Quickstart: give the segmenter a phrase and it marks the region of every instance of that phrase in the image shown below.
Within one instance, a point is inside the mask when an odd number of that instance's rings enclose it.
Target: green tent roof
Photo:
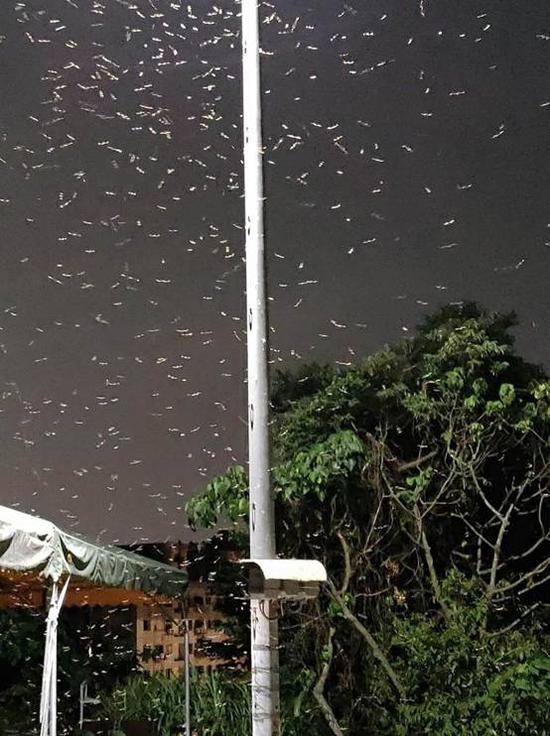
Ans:
[[[111,545],[103,545],[85,539],[73,533],[65,532],[49,521],[5,507],[0,505],[0,569],[24,573],[35,573],[47,580],[56,581],[69,576],[89,581],[97,585],[139,591],[176,598],[182,597],[187,587],[188,579],[186,572],[162,563],[157,562]]]

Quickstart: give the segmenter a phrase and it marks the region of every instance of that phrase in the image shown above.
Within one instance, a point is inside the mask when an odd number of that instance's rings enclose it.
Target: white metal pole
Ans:
[[[59,609],[56,604],[56,617],[53,624],[53,634],[51,654],[52,659],[51,678],[50,712],[50,729],[49,736],[56,736],[57,732],[57,667],[58,623]]]
[[[57,582],[53,584],[48,609],[45,643],[43,673],[40,709],[41,736],[56,736],[57,730],[57,633],[59,617],[70,581],[69,576],[59,594]]]
[[[50,736],[52,732],[51,706],[52,690],[52,670],[54,666],[52,651],[56,646],[54,627],[54,621],[57,614],[56,609],[58,594],[57,584],[53,583],[49,598],[47,619],[45,640],[40,709],[41,736]]]
[[[254,560],[275,558],[275,531],[273,498],[271,493],[269,439],[268,334],[263,211],[263,170],[259,20],[257,0],[242,0],[243,94],[244,166],[246,246],[248,409],[250,517],[250,555]],[[251,607],[252,735],[257,736],[279,736],[278,633],[275,603],[252,600]]]
[[[86,683],[82,682],[80,686],[80,699],[79,722],[79,728],[81,732],[83,730],[84,718],[84,711],[85,689]]]
[[[186,619],[185,624],[184,644],[185,650],[185,674],[184,672],[185,680],[185,736],[191,736],[190,698],[190,654],[189,647],[190,643],[189,638],[189,619]]]

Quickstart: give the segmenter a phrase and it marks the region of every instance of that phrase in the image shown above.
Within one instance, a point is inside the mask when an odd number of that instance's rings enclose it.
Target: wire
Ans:
[[[280,616],[279,605],[278,601],[260,600],[259,604],[259,608],[262,615],[269,621],[273,621],[278,620],[279,616]],[[268,605],[273,602],[275,605],[276,611],[275,616],[271,617],[267,614],[266,614],[264,609],[266,602]]]

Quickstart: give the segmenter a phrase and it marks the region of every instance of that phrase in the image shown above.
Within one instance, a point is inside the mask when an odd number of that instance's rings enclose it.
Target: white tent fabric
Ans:
[[[17,572],[35,572],[45,579],[55,582],[68,575],[90,581],[98,585],[146,592],[178,598],[184,594],[187,586],[187,574],[181,570],[110,545],[101,545],[60,529],[53,523],[0,505],[0,568]]]
[[[46,631],[40,713],[41,736],[57,736],[57,631],[59,616],[71,578],[86,580],[98,585],[139,591],[174,598],[182,598],[187,586],[187,574],[183,571],[112,546],[102,546],[61,530],[51,522],[0,505],[0,571],[5,570],[15,573],[34,573],[51,586]],[[60,593],[59,585],[62,578],[64,583]]]

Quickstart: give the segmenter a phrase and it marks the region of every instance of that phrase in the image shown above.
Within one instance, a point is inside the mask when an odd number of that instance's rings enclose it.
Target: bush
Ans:
[[[124,721],[143,721],[153,723],[160,736],[174,736],[185,724],[185,691],[183,680],[179,678],[170,679],[160,674],[149,676],[136,676],[132,678],[125,684],[102,698],[104,714],[108,717],[117,729]]]

